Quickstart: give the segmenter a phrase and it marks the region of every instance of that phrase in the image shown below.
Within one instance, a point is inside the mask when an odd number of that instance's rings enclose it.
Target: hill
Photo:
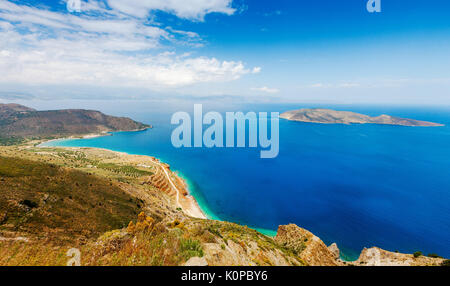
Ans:
[[[8,113],[21,112],[26,112],[35,111],[37,110],[21,105],[12,103],[10,104],[0,104],[0,115]]]
[[[48,164],[17,158],[0,157],[0,232],[4,231],[22,233],[51,242],[58,241],[59,244],[63,241],[73,242],[79,239],[92,238],[112,229],[123,227],[140,212],[140,201],[131,197],[118,187],[112,184],[108,180],[75,170],[62,168],[54,164]]]
[[[82,135],[116,131],[129,131],[145,129],[151,126],[123,117],[117,117],[106,115],[98,111],[73,109],[65,110],[39,111],[23,106],[16,104],[0,104],[0,138],[45,138],[57,136]]]
[[[330,124],[381,124],[388,125],[411,126],[434,127],[439,126],[443,126],[442,124],[397,117],[386,115],[381,115],[376,117],[372,117],[354,112],[344,111],[337,111],[329,109],[301,109],[299,110],[289,111],[280,115],[281,118],[293,121]]]

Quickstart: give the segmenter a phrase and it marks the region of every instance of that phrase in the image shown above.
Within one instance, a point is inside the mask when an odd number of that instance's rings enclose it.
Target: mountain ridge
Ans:
[[[39,138],[55,136],[80,135],[120,131],[129,131],[142,130],[152,126],[138,122],[126,117],[118,117],[107,115],[99,111],[92,110],[76,109],[52,110],[40,111],[18,104],[0,104],[0,137],[6,138],[10,137],[29,138]]]

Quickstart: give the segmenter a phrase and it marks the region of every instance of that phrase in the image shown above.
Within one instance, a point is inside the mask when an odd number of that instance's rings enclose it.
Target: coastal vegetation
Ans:
[[[414,258],[417,258],[423,255],[421,251],[417,251],[413,253]]]
[[[24,142],[24,138],[18,137],[0,137],[0,146],[10,146],[19,144],[23,142]]]
[[[114,173],[123,174],[127,176],[135,177],[136,178],[142,176],[150,176],[154,174],[151,172],[139,169],[132,166],[123,166],[115,164],[109,163],[98,163],[100,164],[96,165],[98,168],[105,169],[114,172]]]

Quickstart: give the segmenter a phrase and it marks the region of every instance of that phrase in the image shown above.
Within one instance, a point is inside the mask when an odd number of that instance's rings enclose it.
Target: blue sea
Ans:
[[[350,260],[356,259],[363,248],[377,246],[390,251],[434,253],[450,258],[450,110],[446,108],[420,108],[345,106],[326,106],[340,110],[349,110],[374,116],[384,114],[443,123],[446,127],[410,127],[375,125],[328,125],[291,122],[280,119],[280,153],[276,159],[260,159],[260,150],[251,148],[211,149],[206,148],[178,149],[172,147],[170,137],[175,126],[170,125],[171,112],[140,113],[126,112],[127,116],[153,125],[154,129],[138,132],[118,132],[110,136],[88,139],[53,141],[47,146],[98,147],[135,154],[156,156],[168,164],[188,181],[190,191],[198,201],[201,207],[211,218],[235,222],[273,234],[279,225],[293,223],[309,230],[329,244],[336,242],[343,253],[343,258]],[[239,110],[226,111],[284,111],[301,108],[306,105],[248,105]],[[186,106],[187,111],[192,111],[193,106]]]

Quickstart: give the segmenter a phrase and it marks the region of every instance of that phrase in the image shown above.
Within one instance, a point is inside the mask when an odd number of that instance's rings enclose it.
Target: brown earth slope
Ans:
[[[112,229],[124,227],[141,211],[142,202],[138,199],[132,198],[118,187],[105,179],[75,170],[62,168],[54,164],[47,164],[16,158],[0,157],[0,231],[24,233],[36,238],[40,238],[50,241],[75,241],[79,239],[94,238],[103,233]]]

